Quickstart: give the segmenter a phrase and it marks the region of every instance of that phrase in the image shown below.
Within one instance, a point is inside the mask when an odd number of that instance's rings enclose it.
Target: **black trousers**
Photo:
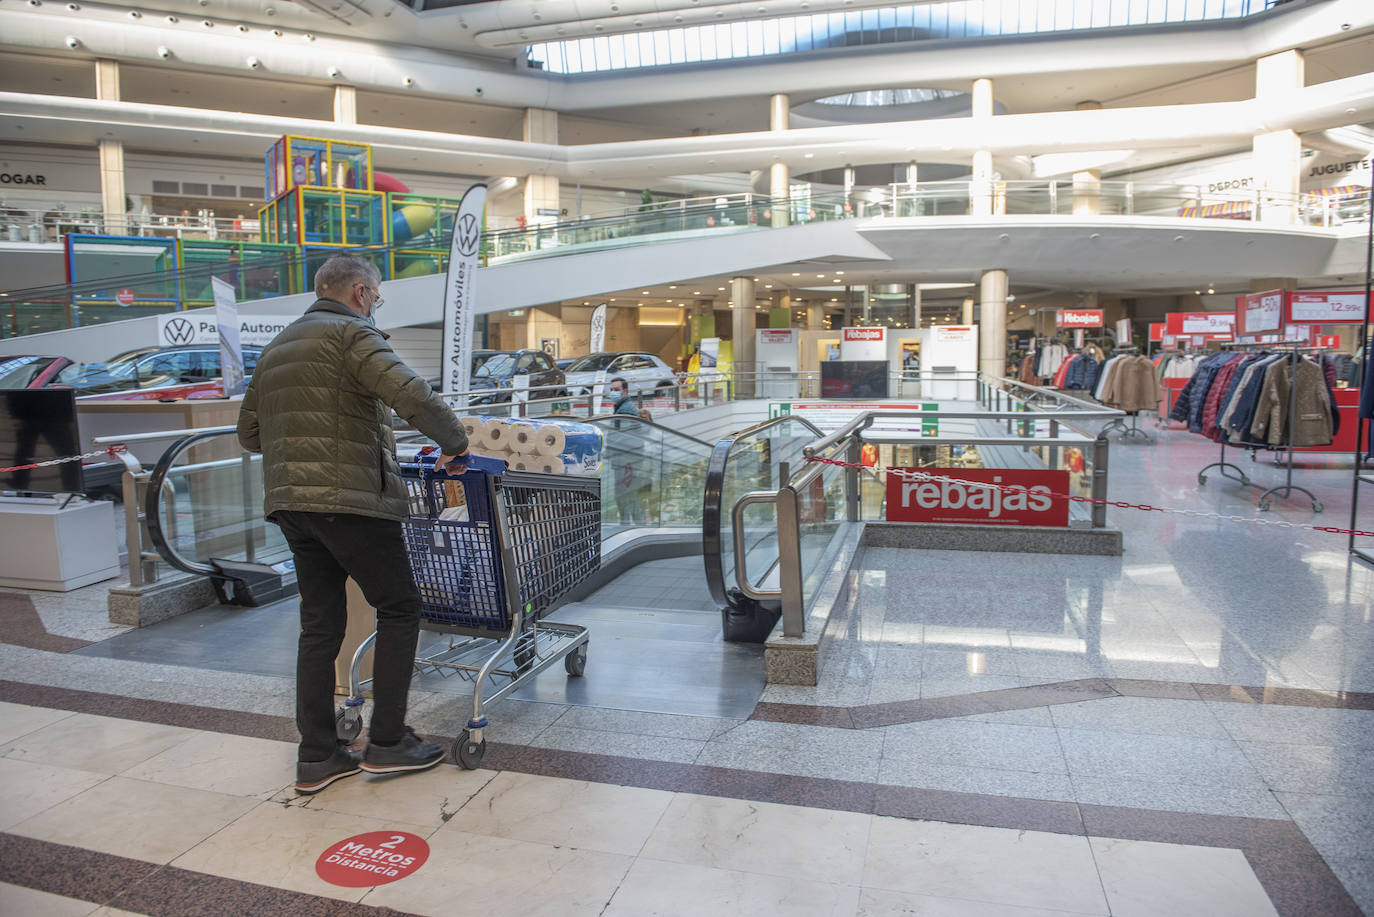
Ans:
[[[300,595],[300,630],[297,667],[297,724],[301,737],[298,755],[299,761],[323,761],[337,748],[334,693],[336,660],[344,637],[347,616],[345,580],[352,577],[377,613],[377,635],[373,655],[373,712],[368,740],[384,745],[399,741],[402,736],[419,629],[419,597],[410,569],[399,522],[358,515],[276,511],[271,518],[281,528],[294,557]]]

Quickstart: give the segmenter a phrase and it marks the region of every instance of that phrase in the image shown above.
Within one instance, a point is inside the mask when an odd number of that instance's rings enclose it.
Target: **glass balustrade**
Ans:
[[[160,528],[164,544],[191,567],[207,564],[211,559],[273,563],[289,558],[289,551],[278,527],[263,519],[263,481],[260,456],[244,453],[232,432],[198,439],[182,448],[172,447],[164,460],[168,465],[161,481],[157,517],[149,522]],[[156,476],[150,486],[158,484]]]
[[[743,194],[651,204],[638,211],[588,215],[580,220],[489,232],[482,243],[487,265],[728,233],[747,232],[815,222],[862,219],[968,216],[1060,216],[1068,218],[1137,217],[1273,222],[1329,229],[1364,223],[1369,215],[1368,193],[1334,189],[1292,196],[1248,191],[1211,192],[1201,186],[1108,181],[1076,184],[1067,180],[1007,181],[953,180],[850,191],[822,191],[778,203],[761,195]],[[172,311],[185,303],[127,307],[86,301],[112,284],[108,282],[94,285],[65,285],[0,293],[0,338]],[[279,254],[263,265],[243,263],[240,278],[251,275],[257,285],[243,299],[260,299],[282,289],[303,290],[299,256]],[[208,275],[199,267],[192,271],[120,278],[117,286],[133,289],[142,282],[204,284]],[[372,253],[386,261],[387,248]],[[442,259],[432,259],[433,270],[438,270]]]

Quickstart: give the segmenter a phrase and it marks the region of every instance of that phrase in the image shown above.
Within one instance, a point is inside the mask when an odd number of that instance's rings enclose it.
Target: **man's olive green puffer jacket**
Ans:
[[[465,432],[452,411],[391,349],[384,334],[340,302],[321,298],[301,317],[281,332],[262,352],[243,401],[236,430],[243,448],[263,454],[266,515],[279,510],[354,514],[402,521],[408,514],[407,495],[397,467],[391,417],[392,410],[439,445],[445,454],[460,454],[468,448]]]

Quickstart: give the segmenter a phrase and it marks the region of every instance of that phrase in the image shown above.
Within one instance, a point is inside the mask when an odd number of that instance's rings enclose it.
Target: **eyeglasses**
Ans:
[[[376,308],[386,302],[382,297],[382,292],[380,287],[371,287],[359,280],[354,286],[358,286],[372,294],[372,308]]]

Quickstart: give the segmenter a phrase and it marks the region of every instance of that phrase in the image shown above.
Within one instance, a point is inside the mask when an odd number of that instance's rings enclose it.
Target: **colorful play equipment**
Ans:
[[[70,303],[44,304],[43,315],[66,308],[66,322],[53,317],[54,328],[213,305],[209,278],[216,276],[232,284],[240,302],[313,290],[314,272],[329,257],[345,249],[372,260],[386,280],[424,276],[445,271],[459,199],[416,194],[401,180],[373,169],[370,145],[285,134],[270,146],[263,157],[268,200],[259,211],[261,242],[72,234],[65,236],[68,283],[74,285]]]

